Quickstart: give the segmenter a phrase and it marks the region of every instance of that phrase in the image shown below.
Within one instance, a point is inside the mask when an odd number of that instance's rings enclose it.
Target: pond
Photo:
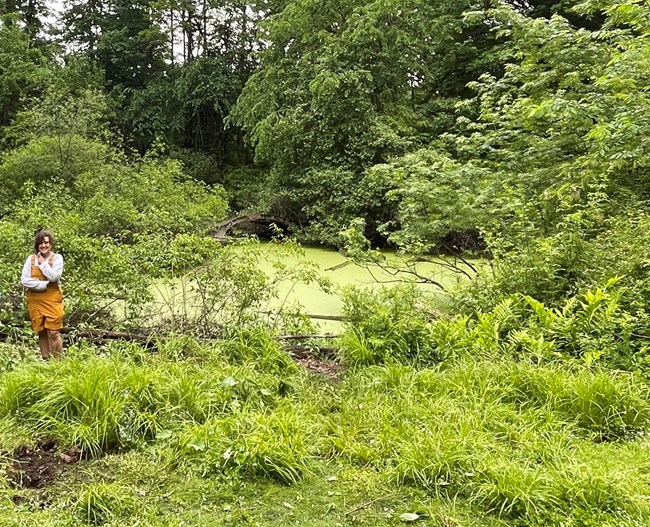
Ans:
[[[328,332],[340,331],[342,311],[343,305],[340,295],[342,289],[349,286],[377,289],[412,282],[421,290],[431,294],[441,307],[445,306],[448,291],[453,290],[459,283],[468,279],[468,275],[453,270],[458,267],[473,275],[471,268],[462,262],[451,257],[436,258],[431,261],[414,263],[413,258],[399,255],[393,251],[381,251],[391,269],[374,265],[363,266],[357,265],[335,250],[317,247],[303,247],[300,252],[288,252],[280,245],[263,241],[260,246],[265,257],[259,260],[260,269],[270,276],[275,272],[274,263],[280,261],[289,268],[298,268],[307,264],[313,265],[323,277],[329,279],[333,286],[330,292],[325,291],[316,283],[286,281],[278,284],[278,296],[269,303],[268,310],[273,311],[283,306],[301,306],[301,311],[309,316],[321,331]],[[187,304],[187,293],[168,283],[156,285],[155,295],[160,306],[179,306],[179,301],[175,297],[185,299],[184,312],[193,311]],[[232,248],[236,252],[250,250],[246,245]],[[439,283],[417,283],[424,277]],[[475,267],[481,264],[483,260],[473,260],[469,263]],[[395,274],[395,268],[402,270]]]
[[[298,303],[303,306],[304,312],[315,317],[321,327],[330,328],[338,327],[338,323],[321,319],[320,317],[340,316],[343,305],[340,297],[336,292],[347,286],[353,286],[376,289],[384,287],[390,287],[407,282],[417,281],[417,277],[407,271],[412,261],[411,257],[403,257],[391,251],[381,251],[390,264],[401,268],[405,271],[394,275],[376,265],[362,266],[353,263],[335,250],[315,247],[304,247],[304,256],[290,256],[286,263],[298,265],[306,261],[311,262],[319,267],[323,276],[331,280],[334,285],[334,293],[330,294],[321,290],[317,284],[307,284],[299,283],[294,285],[286,284],[280,291],[280,296],[275,303],[290,302]],[[413,271],[420,275],[439,282],[447,291],[451,290],[460,282],[469,279],[464,274],[455,272],[447,266],[455,264],[453,257],[445,257],[436,262],[419,262],[412,267]],[[447,298],[445,291],[432,283],[417,283],[416,287],[434,295],[443,306]],[[466,266],[458,262],[464,269],[469,270]],[[271,272],[270,262],[266,271]]]

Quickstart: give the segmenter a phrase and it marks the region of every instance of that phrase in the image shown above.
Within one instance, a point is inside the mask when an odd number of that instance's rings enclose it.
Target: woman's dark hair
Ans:
[[[41,230],[36,233],[34,241],[35,254],[39,254],[39,245],[43,242],[45,238],[49,238],[49,241],[53,250],[55,244],[55,240],[52,234],[47,230]]]

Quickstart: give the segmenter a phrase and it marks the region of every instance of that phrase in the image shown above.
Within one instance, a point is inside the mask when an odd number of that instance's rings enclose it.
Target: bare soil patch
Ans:
[[[52,439],[47,439],[40,442],[35,446],[24,445],[15,449],[11,457],[11,463],[10,478],[17,487],[28,488],[41,488],[53,482],[58,476],[63,466],[79,461],[81,454],[81,450],[75,446],[67,451],[59,451],[56,441]]]
[[[309,371],[323,376],[330,380],[336,381],[340,379],[345,369],[342,365],[324,361],[313,357],[306,357],[302,358],[296,358],[296,361]]]
[[[336,356],[336,350],[333,348],[319,348],[317,352],[311,347],[298,345],[292,345],[289,350],[295,361],[300,364],[310,372],[321,375],[326,378],[333,381],[340,380],[346,368],[332,358]]]

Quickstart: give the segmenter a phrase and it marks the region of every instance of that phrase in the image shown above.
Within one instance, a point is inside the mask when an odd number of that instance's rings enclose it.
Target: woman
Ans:
[[[43,359],[58,358],[63,354],[63,348],[60,330],[63,326],[64,311],[62,294],[59,284],[63,269],[63,256],[52,251],[55,241],[51,233],[45,230],[40,230],[35,237],[35,253],[28,257],[23,268],[21,279],[21,284],[27,288],[27,306],[33,329],[39,336],[39,348]]]

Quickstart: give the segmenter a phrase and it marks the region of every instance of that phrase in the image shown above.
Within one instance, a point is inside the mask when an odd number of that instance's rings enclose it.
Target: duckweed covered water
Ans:
[[[321,290],[317,284],[307,284],[285,285],[281,290],[278,302],[296,302],[303,306],[305,313],[317,315],[336,316],[341,314],[342,302],[338,292],[345,287],[352,286],[376,289],[384,287],[391,287],[408,282],[415,282],[419,288],[438,297],[443,304],[447,294],[433,283],[419,283],[416,276],[406,273],[392,274],[376,265],[362,266],[354,264],[343,255],[334,250],[314,247],[304,247],[304,256],[291,256],[284,261],[290,265],[311,262],[317,265],[322,270],[322,275],[332,281],[334,288],[334,293],[327,293]],[[420,275],[437,281],[448,290],[453,289],[460,281],[468,280],[466,276],[443,267],[442,262],[453,263],[453,258],[447,258],[438,263],[424,262],[416,264],[415,271]],[[410,258],[398,255],[394,252],[384,251],[388,263],[393,264],[405,269]],[[271,264],[263,270],[271,272]]]
[[[439,257],[434,261],[413,263],[412,257],[399,255],[393,251],[381,251],[391,269],[384,268],[373,264],[365,266],[357,265],[336,250],[317,247],[303,247],[300,252],[288,252],[278,245],[271,243],[261,243],[266,257],[260,262],[261,270],[271,276],[276,272],[274,266],[278,260],[289,268],[297,268],[306,264],[314,266],[322,277],[326,278],[333,284],[329,291],[325,291],[316,282],[309,283],[285,281],[278,284],[278,296],[268,304],[269,311],[288,306],[300,306],[302,312],[314,317],[314,321],[323,331],[337,331],[340,327],[340,321],[327,319],[341,317],[343,305],[340,294],[344,288],[352,286],[376,290],[380,288],[391,287],[406,283],[413,283],[424,292],[429,293],[443,306],[446,302],[448,292],[456,287],[459,283],[468,279],[467,275],[455,271],[451,268],[456,264],[471,275],[473,271],[466,265],[452,257]],[[188,298],[185,291],[172,291],[169,285],[157,284],[154,292],[157,302],[162,305],[178,306],[178,297]],[[482,265],[484,260],[474,260],[470,262],[474,267]],[[236,247],[236,251],[247,251],[247,246]],[[411,272],[395,272],[395,267]],[[430,282],[425,282],[425,278],[437,282],[440,286]]]

